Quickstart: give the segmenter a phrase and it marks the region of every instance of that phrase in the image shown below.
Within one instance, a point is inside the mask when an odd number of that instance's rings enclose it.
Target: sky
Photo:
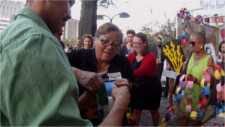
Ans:
[[[97,14],[100,15],[106,15],[110,17],[112,17],[116,14],[120,13],[121,12],[126,12],[131,16],[128,18],[121,18],[118,16],[115,17],[112,22],[122,29],[123,33],[124,33],[129,29],[133,29],[137,32],[140,32],[140,29],[144,26],[149,26],[149,23],[154,21],[156,20],[161,24],[165,23],[165,15],[172,20],[176,17],[177,12],[182,8],[184,7],[188,9],[189,10],[200,8],[200,0],[113,0],[114,4],[115,3],[116,7],[111,7],[107,9],[103,8],[98,8]],[[74,18],[78,20],[80,19],[81,1],[82,0],[76,0],[75,4],[72,8],[72,18]],[[105,20],[98,20],[97,22],[97,26],[99,26],[107,22],[109,22],[109,19],[105,18],[103,19]],[[18,0],[24,2],[27,0]]]
[[[184,7],[190,10],[198,8],[200,8],[200,0],[114,0],[116,7],[111,7],[107,9],[102,8],[98,8],[97,14],[106,15],[110,17],[112,17],[116,14],[120,13],[121,12],[126,12],[131,16],[128,18],[119,18],[119,16],[115,17],[112,22],[122,29],[124,33],[129,29],[133,29],[138,32],[140,32],[140,29],[144,26],[149,26],[150,22],[152,22],[156,20],[160,23],[165,23],[165,15],[172,20],[176,17],[176,13],[182,8]],[[72,15],[75,19],[79,19],[80,15],[81,0],[77,0],[75,6],[73,6],[72,11]],[[109,21],[108,17],[103,19],[105,20],[98,20],[97,23],[98,26]]]

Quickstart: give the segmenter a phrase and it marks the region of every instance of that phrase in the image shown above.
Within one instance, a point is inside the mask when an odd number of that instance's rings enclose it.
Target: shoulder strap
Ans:
[[[184,68],[183,74],[186,74],[187,66],[193,53],[194,52],[191,52],[185,65]]]

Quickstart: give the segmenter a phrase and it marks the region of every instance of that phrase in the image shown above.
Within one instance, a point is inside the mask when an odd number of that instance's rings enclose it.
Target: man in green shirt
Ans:
[[[0,71],[1,75],[0,90],[1,88],[1,126],[84,126],[92,126],[91,122],[81,118],[78,106],[78,101],[79,95],[77,81],[91,92],[103,86],[103,82],[97,74],[80,70],[75,68],[71,69],[69,62],[59,41],[51,34],[57,32],[64,26],[66,21],[70,18],[70,7],[74,4],[75,0],[64,0],[60,1],[50,0],[28,0],[27,7],[19,11],[16,17],[16,21],[9,25],[0,35],[0,52],[1,58],[0,63],[1,67]],[[112,95],[115,100],[114,105],[109,114],[100,125],[105,126],[110,126],[121,125],[122,120],[128,104],[130,95],[128,87],[124,86],[120,87],[114,86],[112,91]]]

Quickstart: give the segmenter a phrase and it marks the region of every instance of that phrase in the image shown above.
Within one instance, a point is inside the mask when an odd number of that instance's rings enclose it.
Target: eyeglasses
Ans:
[[[105,40],[101,38],[100,39],[101,44],[105,47],[108,47],[110,44],[115,50],[116,48],[116,50],[120,48],[120,41],[116,40],[117,41],[106,40]],[[112,43],[109,42],[111,41]],[[116,43],[118,44],[115,44]]]
[[[72,16],[68,15],[64,17],[63,20],[65,22],[70,19],[72,18],[70,17]]]
[[[196,42],[192,41],[190,43],[192,46],[193,48],[195,46]]]
[[[140,45],[145,43],[139,42],[133,42],[134,45]]]
[[[75,4],[75,0],[69,0],[70,7],[71,7]]]

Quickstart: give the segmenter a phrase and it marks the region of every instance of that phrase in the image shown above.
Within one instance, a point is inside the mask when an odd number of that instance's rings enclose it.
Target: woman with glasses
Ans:
[[[157,127],[159,120],[159,113],[160,101],[162,92],[161,83],[157,75],[156,59],[154,55],[150,52],[150,48],[148,42],[147,36],[145,34],[141,33],[137,33],[134,37],[133,41],[134,53],[129,54],[127,57],[130,62],[132,65],[134,73],[137,79],[138,86],[134,92],[133,96],[132,94],[131,106],[134,110],[133,114],[135,121],[135,123],[139,124],[142,109],[143,110],[150,110],[150,111],[152,115],[153,125]]]
[[[115,81],[114,83],[119,87],[126,87],[123,89],[127,89],[131,90],[131,86],[130,81],[133,82],[135,78],[133,71],[129,62],[125,56],[121,56],[117,54],[118,51],[122,42],[122,33],[118,27],[110,23],[106,23],[99,27],[96,32],[94,39],[95,39],[95,49],[87,50],[82,50],[74,51],[68,54],[69,61],[72,66],[78,68],[82,70],[103,74],[105,75],[101,77],[110,81]],[[81,110],[81,114],[83,118],[87,118],[92,121],[93,125],[96,126],[102,121],[103,117],[101,117],[102,114],[96,111],[96,105],[95,105],[97,98],[96,94],[100,94],[99,93],[103,88],[96,89],[96,93],[92,93],[83,87],[79,85],[80,91],[80,96],[89,96],[89,99],[78,103]],[[122,111],[121,111],[121,116],[116,118],[111,119],[120,119],[122,123],[124,114],[129,103],[131,99],[127,98],[127,99],[117,104],[115,99],[114,105],[121,107]],[[121,94],[116,96],[128,96],[125,92],[124,95]],[[114,97],[113,92],[112,93],[112,97]]]
[[[188,122],[189,118],[193,120],[193,125],[195,126],[199,126],[201,125],[201,121],[204,117],[204,114],[207,108],[209,99],[210,97],[211,89],[208,94],[206,94],[205,89],[202,91],[201,92],[201,88],[203,88],[203,86],[200,85],[202,80],[203,72],[203,71],[206,67],[211,65],[214,64],[213,58],[204,50],[204,48],[206,41],[204,34],[200,32],[196,32],[191,35],[190,40],[190,45],[193,53],[192,54],[188,63],[187,62],[186,78],[186,82],[188,82],[188,84],[186,84],[186,88],[184,91],[183,97],[181,103],[182,119],[180,125],[182,126],[186,126]],[[211,79],[209,88],[212,89],[213,85],[214,81],[212,77]],[[205,88],[208,88],[206,87],[206,83],[205,81],[201,83],[203,83],[204,87]],[[189,86],[193,86],[194,87],[189,87]]]
[[[88,49],[93,48],[93,37],[91,35],[87,34],[83,35],[83,36],[81,41],[84,49]]]

